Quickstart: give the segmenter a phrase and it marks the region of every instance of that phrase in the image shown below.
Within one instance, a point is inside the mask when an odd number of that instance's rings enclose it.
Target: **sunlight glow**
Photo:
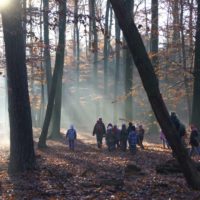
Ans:
[[[9,5],[11,1],[12,0],[0,0],[0,8],[1,10],[9,6]]]

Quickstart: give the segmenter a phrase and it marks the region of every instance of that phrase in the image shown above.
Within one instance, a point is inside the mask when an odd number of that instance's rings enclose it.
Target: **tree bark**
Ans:
[[[103,52],[104,56],[104,95],[103,110],[104,116],[106,116],[108,115],[107,104],[108,86],[108,71],[109,55],[109,49],[110,41],[109,24],[109,20],[110,4],[110,0],[107,0],[105,15],[105,19],[104,32],[104,48]]]
[[[186,55],[185,42],[184,25],[183,17],[184,13],[184,4],[183,0],[180,0],[180,5],[181,9],[180,16],[180,26],[181,42],[182,58],[183,72],[185,91],[186,95],[186,99],[188,110],[188,114],[190,120],[191,117],[191,103],[190,94],[191,88],[188,83],[187,67],[186,58],[187,60]]]
[[[116,53],[115,60],[115,72],[114,89],[114,98],[116,101],[117,97],[119,81],[119,74],[120,58],[120,29],[119,25],[117,21],[117,20],[116,18],[115,27],[115,49]],[[118,108],[117,103],[119,102],[115,101],[113,111],[114,109],[114,113],[113,120],[116,125],[118,118]]]
[[[41,134],[39,139],[38,146],[39,147],[41,148],[46,147],[46,140],[48,132],[49,125],[51,118],[54,105],[55,98],[56,92],[59,82],[62,78],[64,63],[64,57],[65,43],[65,39],[66,19],[66,0],[64,0],[59,2],[59,39],[57,48],[56,53],[56,58],[52,81],[50,93],[48,100],[48,103],[45,118]]]
[[[194,70],[194,80],[193,93],[193,97],[192,114],[192,120],[191,120],[193,124],[195,124],[200,130],[200,103],[199,105],[200,99],[200,2],[198,1],[197,0],[198,4],[197,15],[196,29],[195,46],[195,53]]]
[[[151,61],[154,68],[158,70],[158,44],[159,40],[158,23],[158,0],[152,0],[151,3],[151,32],[150,47]],[[149,133],[157,133],[158,131],[157,123],[156,125],[154,122],[156,119],[155,120],[155,116],[152,110],[150,110],[149,119],[149,125],[150,123],[149,129]]]
[[[93,62],[93,77],[94,91],[96,91],[96,96],[98,93],[98,35],[96,21],[96,0],[90,0],[91,8],[91,16],[90,16],[92,20],[92,30],[93,34],[92,47],[92,52],[94,53]],[[96,117],[97,119],[100,113],[99,104],[99,102],[98,101],[95,102],[96,112]]]
[[[109,54],[108,49],[109,43],[108,45],[110,36],[109,33],[109,14],[110,6],[110,2],[111,1],[107,0],[106,11],[105,15],[105,19],[104,36],[104,94],[105,98],[107,96],[108,78],[108,56]]]
[[[49,0],[43,0],[43,8],[44,8],[43,12],[44,28],[44,67],[46,71],[47,87],[48,95],[49,95],[51,87],[52,76],[51,67],[51,59],[50,52],[49,35],[49,16],[48,18],[49,10]]]
[[[130,51],[127,45],[125,39],[124,42],[123,41],[125,47],[124,50],[124,56],[125,74],[125,93],[127,96],[127,98],[125,102],[125,116],[126,120],[131,121],[133,120],[133,98],[131,94],[131,92],[133,85],[133,71],[134,65],[132,56]],[[131,16],[133,19],[134,1],[132,0],[128,1],[127,2],[127,6],[129,10],[130,13],[131,11]]]
[[[119,22],[119,24],[123,32],[133,57],[135,63],[141,78],[142,82],[155,115],[167,139],[171,145],[172,150],[174,151],[178,161],[182,167],[183,172],[187,182],[192,188],[196,189],[200,189],[200,175],[189,156],[186,150],[181,143],[178,137],[178,134],[170,119],[168,111],[164,102],[161,94],[159,88],[158,80],[156,76],[151,62],[148,56],[143,43],[141,37],[131,16],[131,12],[127,12],[127,6],[126,1],[121,0],[115,1],[117,0],[110,0],[114,10]]]
[[[4,37],[5,44],[6,60],[7,67],[8,101],[9,116],[10,126],[10,153],[9,172],[21,172],[25,170],[35,168],[35,157],[33,141],[33,137],[31,117],[30,103],[29,99],[27,77],[27,73],[25,59],[25,46],[21,15],[22,17],[22,9],[20,5],[19,1],[14,1],[10,6],[2,11],[2,17]]]
[[[151,7],[152,5],[151,10],[152,14],[151,29],[151,40],[150,51],[152,56],[151,61],[154,67],[157,67],[158,65],[158,42],[159,38],[158,33],[159,35],[158,28],[158,0],[152,0]]]

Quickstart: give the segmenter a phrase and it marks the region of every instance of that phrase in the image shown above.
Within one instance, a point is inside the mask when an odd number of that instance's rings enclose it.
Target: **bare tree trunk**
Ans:
[[[61,84],[60,87],[63,88],[61,87],[62,83],[62,77],[64,64],[64,60],[65,40],[66,20],[66,0],[64,0],[59,2],[59,39],[57,48],[56,53],[56,58],[52,81],[50,93],[49,95],[47,108],[44,122],[41,134],[39,139],[38,146],[39,147],[41,148],[46,147],[46,140],[48,132],[48,130],[52,114],[54,106],[55,96],[57,95],[56,92],[58,91],[56,91],[59,86],[59,84]]]
[[[27,74],[25,56],[25,51],[23,30],[22,23],[22,9],[20,5],[19,1],[13,1],[11,5],[7,8],[2,11],[2,17],[4,37],[5,44],[6,60],[7,67],[8,101],[9,116],[10,126],[10,153],[9,172],[20,172],[29,169],[33,169],[35,166],[35,157],[33,141],[33,137],[31,117],[31,113],[29,97],[28,89]]]
[[[48,18],[49,10],[49,0],[43,0],[43,8],[44,8],[43,12],[44,28],[44,67],[46,71],[47,86],[48,94],[49,96],[50,91],[52,78],[51,65],[50,47],[49,40],[49,16]]]
[[[77,97],[79,101],[79,87],[80,71],[80,47],[79,34],[78,19],[78,5],[79,1],[77,0],[75,0],[74,16],[74,22],[75,20],[74,26],[75,30],[75,34],[76,50],[76,67],[77,71],[76,69],[77,77],[77,95],[78,93]]]
[[[90,0],[91,8],[91,16],[90,16],[92,19],[92,30],[93,34],[92,47],[92,51],[94,55],[93,60],[93,77],[94,89],[96,93],[98,90],[98,37],[96,21],[96,0]],[[99,108],[99,103],[97,100],[95,104],[96,108],[96,117],[98,117],[100,113]]]
[[[194,72],[194,80],[193,93],[193,97],[192,114],[192,123],[198,127],[200,130],[200,103],[199,105],[200,99],[200,2],[198,1],[197,0],[198,5],[197,14],[196,31],[196,35],[195,40],[196,38],[195,45],[195,55]]]
[[[124,59],[125,71],[125,92],[127,96],[127,98],[125,102],[125,116],[126,120],[131,121],[133,120],[133,98],[131,92],[133,84],[133,71],[134,65],[131,53],[129,49],[125,40],[124,41],[124,54],[123,56],[125,60]],[[131,18],[135,17],[133,16],[134,4],[134,0],[130,0],[132,1],[127,1],[127,7],[131,13]]]
[[[93,30],[92,25],[92,20],[93,22],[92,15],[93,15],[92,12],[92,1],[90,0],[88,0],[89,12],[89,40],[88,38],[89,42],[89,48],[91,51],[92,47],[92,28]]]
[[[114,89],[114,98],[116,101],[117,97],[119,81],[119,73],[120,57],[120,29],[119,25],[117,21],[117,18],[115,21],[115,49],[116,53],[115,60],[116,64],[115,62],[115,72]],[[117,123],[118,115],[118,108],[117,103],[119,102],[115,101],[114,106],[114,113],[113,120],[115,124]]]
[[[104,99],[103,110],[104,116],[107,116],[108,114],[107,103],[108,87],[108,71],[109,55],[109,49],[110,41],[109,24],[109,19],[110,5],[110,1],[108,0],[107,1],[105,14],[105,18],[104,33],[104,51],[103,49],[104,57]]]
[[[158,23],[158,0],[151,0],[151,31],[150,46],[151,60],[153,66],[157,71],[158,69],[158,44],[159,40]],[[149,129],[149,133],[157,133],[158,131],[157,123],[156,125],[154,122],[156,119],[155,120],[155,116],[152,110],[150,110],[149,119],[149,125],[150,123]]]
[[[196,189],[200,189],[200,175],[189,156],[186,150],[181,143],[178,137],[178,134],[176,129],[173,125],[170,119],[169,114],[162,97],[160,93],[159,87],[158,80],[155,74],[153,67],[149,58],[146,51],[140,35],[132,18],[130,12],[127,12],[127,5],[125,1],[121,0],[115,1],[117,0],[110,0],[114,10],[119,22],[119,24],[123,32],[126,39],[131,52],[135,63],[141,78],[149,100],[155,115],[167,139],[171,145],[172,149],[175,153],[184,174],[187,182],[191,187]]]
[[[186,58],[185,41],[184,31],[183,16],[184,9],[183,0],[180,0],[181,13],[180,14],[180,22],[181,30],[180,28],[181,37],[181,41],[182,57],[182,62],[184,73],[183,75],[184,79],[184,83],[186,95],[186,99],[188,111],[189,120],[191,117],[191,103],[190,94],[191,88],[189,87],[188,80],[187,69]]]
[[[41,86],[40,91],[41,92],[40,95],[41,95],[40,98],[41,99],[38,112],[38,116],[37,125],[38,127],[42,127],[42,123],[44,119],[45,102],[44,85],[45,79],[44,81],[45,76],[44,78],[44,72],[43,74],[44,70],[43,61],[41,58],[40,65],[40,71],[41,69],[40,78],[40,82]],[[40,15],[40,41],[44,40],[43,39],[43,32],[42,27],[43,29],[42,22],[42,15]],[[40,48],[40,55],[42,59],[43,56],[43,48]],[[42,0],[41,0],[40,5],[40,12],[42,9]]]
[[[104,97],[105,95],[104,99],[107,95],[108,79],[108,59],[109,51],[108,53],[109,43],[108,45],[110,36],[109,31],[109,14],[110,6],[110,2],[111,1],[107,0],[106,10],[105,19],[104,36]]]
[[[158,42],[159,38],[158,25],[158,0],[152,0],[151,7],[152,20],[151,23],[151,38],[150,43],[151,41],[150,50],[152,57],[151,61],[154,67],[157,68],[158,66]]]

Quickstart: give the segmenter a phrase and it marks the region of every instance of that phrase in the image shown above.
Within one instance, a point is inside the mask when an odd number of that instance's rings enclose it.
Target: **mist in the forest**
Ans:
[[[70,124],[72,124],[80,130],[85,131],[91,133],[94,125],[100,116],[106,125],[109,123],[116,124],[120,128],[123,123],[128,124],[129,121],[132,121],[137,124],[147,124],[150,109],[145,92],[138,77],[133,81],[134,87],[129,91],[129,95],[125,93],[124,76],[122,69],[124,65],[120,65],[121,71],[117,84],[117,92],[116,97],[114,93],[116,84],[115,79],[115,72],[113,64],[109,64],[108,85],[107,89],[107,93],[108,94],[104,95],[103,74],[103,67],[102,63],[99,63],[98,69],[98,78],[97,89],[93,88],[95,84],[93,79],[88,78],[80,81],[78,89],[75,83],[67,83],[63,85],[62,114],[61,126],[65,128],[69,127]],[[132,115],[132,118],[127,117],[127,113],[125,113],[125,105],[130,97],[132,97],[132,105],[129,109],[129,111]],[[76,77],[75,73],[72,77],[70,78]],[[64,80],[66,79],[64,74]]]
[[[8,115],[7,98],[6,83],[6,79],[4,75],[2,76],[0,76],[0,100],[1,104],[0,109],[0,145],[1,147],[5,145],[9,145],[9,124]]]

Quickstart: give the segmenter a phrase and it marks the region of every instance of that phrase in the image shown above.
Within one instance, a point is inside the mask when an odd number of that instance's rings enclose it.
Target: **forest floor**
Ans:
[[[122,200],[130,200],[200,200],[200,191],[194,191],[188,187],[182,174],[179,173],[164,175],[156,173],[156,165],[163,164],[168,160],[172,159],[171,151],[162,148],[161,144],[150,143],[144,142],[145,150],[138,149],[136,155],[132,155],[128,152],[121,152],[119,149],[114,152],[108,152],[105,145],[101,150],[96,148],[94,137],[89,136],[86,134],[79,134],[75,151],[69,151],[65,139],[57,141],[48,140],[48,148],[41,150],[37,149],[37,141],[36,144],[36,154],[37,166],[35,170],[15,175],[9,175],[7,172],[7,167],[9,160],[9,154],[8,149],[1,147],[0,156],[0,200],[6,199],[13,200],[17,199],[22,200],[42,200],[48,199],[52,200],[56,199],[77,200]],[[198,155],[195,160],[198,161]],[[137,166],[132,168],[129,166]]]

